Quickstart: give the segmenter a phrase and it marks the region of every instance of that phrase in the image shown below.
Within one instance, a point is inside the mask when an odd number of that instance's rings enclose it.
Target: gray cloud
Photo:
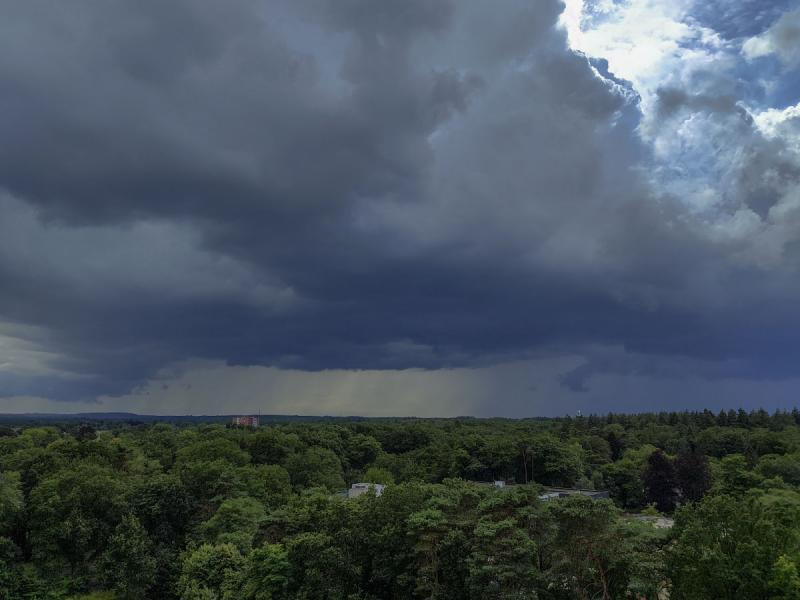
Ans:
[[[800,8],[782,14],[768,30],[758,36],[748,39],[743,46],[743,51],[748,58],[756,58],[775,53],[784,64],[790,67],[800,66]]]
[[[6,4],[0,30],[0,130],[6,143],[0,147],[0,323],[15,324],[5,335],[8,349],[31,343],[44,354],[27,369],[0,368],[0,395],[38,395],[63,400],[129,392],[169,365],[192,359],[309,370],[474,367],[533,357],[583,354],[588,363],[564,381],[585,388],[586,373],[679,372],[663,366],[667,358],[707,377],[723,376],[699,364],[734,361],[748,377],[786,377],[795,374],[793,306],[798,290],[785,264],[742,259],[757,253],[757,235],[733,239],[720,234],[646,172],[654,160],[643,130],[666,136],[678,119],[701,113],[744,153],[732,163],[729,214],[745,207],[792,243],[791,225],[774,207],[785,206],[800,165],[784,141],[764,138],[737,99],[737,87],[709,77],[664,85],[656,120],[644,122],[632,85],[598,71],[598,62],[570,50],[558,20],[561,3],[408,2],[239,0],[220,5],[209,2],[32,2]],[[595,348],[623,348],[604,358]]]

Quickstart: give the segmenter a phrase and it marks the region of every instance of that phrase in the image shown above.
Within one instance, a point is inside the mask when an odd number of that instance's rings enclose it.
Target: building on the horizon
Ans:
[[[259,427],[260,423],[260,416],[236,416],[232,418],[232,425],[236,426],[245,427],[255,428]]]

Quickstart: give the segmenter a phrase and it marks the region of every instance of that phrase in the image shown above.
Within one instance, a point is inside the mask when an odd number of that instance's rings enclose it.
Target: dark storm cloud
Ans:
[[[746,122],[751,120],[746,111],[738,105],[736,96],[723,94],[716,95],[696,94],[689,94],[685,89],[664,87],[657,90],[659,112],[662,117],[673,116],[682,109],[688,109],[694,112],[701,111],[706,111],[714,113],[738,113]]]
[[[307,369],[392,369],[476,365],[551,353],[583,353],[589,362],[564,382],[580,389],[588,372],[670,371],[658,360],[735,361],[752,374],[794,375],[796,327],[790,309],[798,289],[789,279],[730,266],[731,247],[712,241],[669,194],[653,188],[640,171],[650,152],[635,133],[640,115],[632,88],[568,49],[556,1],[527,3],[323,1],[143,2],[33,0],[23,3],[4,2],[0,33],[0,185],[5,191],[0,201],[0,322],[36,326],[37,335],[14,334],[49,354],[21,371],[0,371],[0,395],[35,394],[64,399],[126,392],[169,365],[194,358]],[[666,88],[661,98],[664,120],[686,108],[743,117],[731,97]],[[779,290],[767,312],[755,284]],[[637,357],[632,367],[612,349],[606,357],[599,348],[623,348]],[[758,200],[762,216],[779,200]]]

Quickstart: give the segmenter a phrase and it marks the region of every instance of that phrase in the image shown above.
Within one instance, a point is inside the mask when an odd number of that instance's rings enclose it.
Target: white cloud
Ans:
[[[568,32],[571,47],[590,56],[606,59],[609,63],[609,69],[616,75],[633,82],[639,91],[648,91],[665,78],[665,72],[671,72],[675,62],[684,58],[683,44],[687,41],[700,36],[703,31],[694,29],[683,20],[692,3],[688,0],[677,0],[673,2],[662,2],[651,0],[630,0],[604,7],[597,19],[585,24],[584,0],[566,0],[566,8],[561,20]]]
[[[717,144],[712,131],[718,125],[701,114],[692,114],[673,122],[666,122],[659,113],[660,100],[659,92],[666,88],[687,89],[689,94],[707,94],[710,87],[720,84],[697,74],[709,72],[722,73],[730,72],[736,67],[728,46],[712,29],[701,26],[689,16],[695,0],[668,2],[656,0],[630,0],[609,5],[601,4],[599,12],[593,4],[591,15],[587,15],[584,0],[568,0],[562,21],[568,32],[571,47],[590,56],[607,60],[610,73],[631,82],[639,96],[642,119],[638,132],[652,150],[655,162],[649,174],[655,188],[671,194],[691,210],[699,212],[715,211],[723,198],[718,186],[717,148],[708,146]]]
[[[800,65],[800,8],[785,13],[766,31],[745,41],[742,46],[742,53],[749,61],[774,54],[787,66],[792,67]]]
[[[768,138],[782,138],[788,142],[795,152],[800,153],[800,103],[781,109],[771,108],[760,112],[756,112],[753,116],[756,125],[762,134]]]

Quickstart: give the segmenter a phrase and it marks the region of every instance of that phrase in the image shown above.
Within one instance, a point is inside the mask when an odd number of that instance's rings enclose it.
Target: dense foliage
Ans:
[[[222,424],[105,422],[0,425],[0,599],[19,600],[70,598],[211,600],[256,599],[600,599],[669,597],[674,600],[800,598],[800,413],[732,412],[702,412],[542,420],[375,420],[282,422],[251,430]],[[544,502],[542,485],[609,490],[612,500],[595,500],[579,495]],[[341,491],[356,480],[386,484],[385,492],[347,499]],[[655,527],[658,513],[674,516],[675,527]],[[499,488],[475,483],[494,479],[517,484]]]

